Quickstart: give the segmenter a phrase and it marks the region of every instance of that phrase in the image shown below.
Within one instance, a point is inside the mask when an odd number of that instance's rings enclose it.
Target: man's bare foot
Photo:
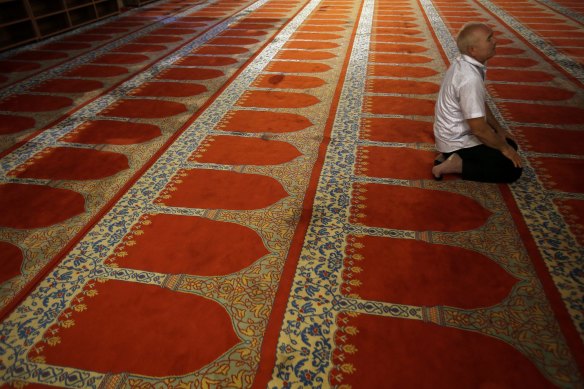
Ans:
[[[441,164],[445,159],[443,154],[441,153],[440,153],[435,157],[434,162],[434,166]]]
[[[436,180],[441,180],[443,175],[445,174],[462,173],[462,168],[463,162],[461,158],[456,153],[452,153],[447,160],[440,164],[433,167],[431,172]]]

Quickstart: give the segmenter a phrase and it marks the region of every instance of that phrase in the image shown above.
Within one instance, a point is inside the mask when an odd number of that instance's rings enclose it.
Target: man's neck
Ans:
[[[462,57],[465,61],[470,63],[476,66],[485,67],[486,67],[486,61],[484,62],[479,61],[475,58],[467,54],[462,54]]]

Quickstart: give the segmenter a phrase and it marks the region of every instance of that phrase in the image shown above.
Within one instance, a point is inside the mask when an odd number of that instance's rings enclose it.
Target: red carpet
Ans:
[[[491,213],[466,196],[440,191],[431,191],[417,188],[397,187],[382,185],[370,184],[368,185],[356,185],[354,189],[364,200],[360,199],[353,200],[352,215],[355,223],[360,223],[370,226],[404,230],[461,231],[479,228],[486,222]],[[455,209],[441,205],[441,204],[455,203],[461,206]]]
[[[27,229],[47,227],[64,221],[84,211],[84,199],[80,194],[69,190],[37,185],[13,184],[0,184],[0,204],[5,211],[0,214],[0,226],[4,227],[20,229]]]
[[[259,175],[245,174],[226,171],[204,170],[191,170],[189,171],[179,171],[167,188],[161,192],[161,196],[157,201],[165,205],[183,207],[219,209],[256,209],[266,207],[287,196],[283,187],[275,180],[269,177]],[[241,193],[248,193],[248,196],[241,196]],[[200,185],[201,180],[207,184]]]
[[[180,294],[153,286],[112,280],[104,283],[94,282],[87,285],[83,294],[86,305],[80,301],[61,314],[60,325],[52,330],[66,329],[67,337],[59,337],[58,345],[49,331],[43,342],[53,346],[42,353],[42,358],[46,363],[105,373],[120,373],[132,371],[142,375],[153,376],[181,375],[206,365],[239,342],[228,316],[220,305],[207,299]],[[204,316],[207,320],[195,321],[186,326],[175,318],[186,312],[196,317]],[[145,303],[154,308],[145,317],[140,307]],[[37,359],[40,350],[34,349],[27,357],[33,360]],[[127,337],[128,332],[142,340],[136,343]],[[208,345],[209,336],[216,340]],[[103,323],[103,315],[110,319]],[[73,356],[69,351],[73,349],[77,350]],[[87,338],[88,330],[93,334]],[[191,350],[201,350],[194,354]],[[88,303],[92,309],[86,309]]]
[[[8,174],[13,176],[31,178],[55,180],[87,180],[104,178],[117,173],[129,167],[127,159],[124,155],[116,153],[86,149],[62,148],[47,148],[41,154],[37,154],[34,158]]]
[[[228,113],[223,121],[218,127],[219,130],[230,131],[255,132],[259,133],[266,132],[293,132],[305,129],[313,124],[305,117],[297,114],[273,112],[261,111],[252,111],[239,110]]]
[[[343,293],[350,296],[356,294],[362,299],[378,301],[384,301],[421,306],[434,306],[443,304],[468,309],[492,306],[505,298],[517,281],[484,255],[457,247],[436,245],[420,241],[371,237],[349,237],[346,251],[349,255],[345,260],[345,267]]]
[[[157,137],[161,135],[160,128],[154,125],[141,123],[126,122],[111,120],[95,120],[91,121],[87,121],[65,136],[61,140],[73,143],[98,144],[113,144],[124,145],[145,142]]]
[[[170,101],[141,99],[143,100],[133,99],[135,100],[121,100],[108,107],[107,109],[101,112],[102,115],[107,116],[127,118],[163,118],[176,115],[185,112],[186,110],[185,106],[180,103]]]
[[[21,250],[18,247],[6,242],[0,242],[0,254],[3,259],[1,266],[0,274],[2,275],[1,282],[5,282],[19,275],[23,257]]]
[[[95,80],[64,79],[54,79],[46,82],[35,88],[34,91],[38,92],[57,93],[80,93],[93,91],[99,89],[103,87],[103,83]]]
[[[248,138],[232,136],[216,136],[209,139],[198,148],[195,155],[192,158],[193,161],[203,163],[213,163],[229,165],[279,165],[293,160],[301,155],[299,151],[293,146],[288,143],[279,141],[254,138]]]
[[[0,110],[14,112],[42,112],[55,111],[72,105],[73,101],[66,97],[56,96],[28,95],[23,94],[19,95],[14,95],[0,102]]]
[[[0,62],[0,234],[1,386],[23,388],[173,387],[504,388],[583,387],[584,345],[582,246],[584,241],[583,154],[584,89],[582,74],[584,36],[579,27],[584,8],[570,0],[554,0],[562,11],[540,1],[294,0],[230,1],[159,0],[45,41],[3,53]],[[501,119],[515,134],[525,166],[523,177],[511,186],[466,182],[453,175],[440,182],[432,180],[431,169],[435,155],[432,127],[435,101],[443,75],[453,57],[451,36],[469,19],[491,24],[498,40],[497,55],[488,63],[487,88]]]
[[[35,124],[35,120],[32,118],[14,115],[0,115],[0,122],[1,120],[0,129],[0,134],[3,135],[21,132],[28,129],[32,128]]]
[[[520,387],[541,388],[554,387],[517,351],[508,347],[502,342],[471,332],[464,334],[454,329],[416,321],[409,323],[403,320],[396,320],[375,316],[362,315],[355,318],[347,317],[338,317],[340,330],[336,337],[340,350],[335,356],[340,367],[351,365],[354,371],[332,371],[333,384],[338,382],[355,387],[505,387]],[[513,365],[513,371],[509,372],[503,365]],[[383,371],[384,374],[370,374],[371,371]],[[421,371],[431,371],[435,374],[420,374]],[[482,374],[477,372],[476,366],[481,366]],[[407,362],[395,365],[394,360]],[[341,381],[336,377],[348,377]],[[378,358],[365,357],[374,355]],[[358,328],[359,333],[352,332]],[[396,348],[396,344],[404,345]]]
[[[163,273],[180,274],[192,274],[208,276],[230,274],[241,270],[268,253],[257,234],[251,230],[236,224],[213,221],[206,219],[172,215],[155,215],[150,217],[144,216],[122,244],[116,248],[116,252],[107,260],[109,264],[114,263],[129,268]],[[222,245],[225,236],[230,236],[230,245]],[[168,259],[163,262],[159,261],[162,256]]]

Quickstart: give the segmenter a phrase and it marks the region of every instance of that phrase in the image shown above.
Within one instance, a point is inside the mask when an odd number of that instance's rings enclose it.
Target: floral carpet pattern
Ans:
[[[207,1],[161,0],[51,39],[0,54],[0,310],[0,384],[9,387],[277,388],[466,387],[583,387],[584,351],[584,189],[580,180],[584,158],[584,7],[571,0],[453,0],[313,0]],[[483,21],[494,29],[499,44],[486,76],[490,108],[518,139],[525,168],[523,177],[511,186],[465,182],[454,177],[438,182],[429,173],[435,155],[432,131],[433,107],[443,73],[457,54],[453,38],[465,21]]]

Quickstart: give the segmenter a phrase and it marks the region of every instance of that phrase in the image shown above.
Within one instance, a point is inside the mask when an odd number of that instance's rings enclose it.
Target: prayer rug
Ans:
[[[572,388],[584,386],[584,248],[584,189],[581,182],[584,120],[583,7],[568,0],[278,0],[161,0],[48,40],[0,54],[0,387],[157,387],[312,388],[431,387]],[[511,129],[519,144],[525,169],[521,180],[511,185],[480,184],[451,177],[437,183],[430,172],[435,154],[432,130],[434,104],[443,73],[458,53],[452,37],[470,19],[492,25],[499,43],[487,73],[488,103],[500,122]]]

